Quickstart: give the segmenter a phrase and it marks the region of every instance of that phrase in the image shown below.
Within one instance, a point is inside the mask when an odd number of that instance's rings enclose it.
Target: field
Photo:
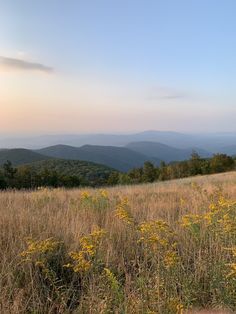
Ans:
[[[116,187],[104,190],[94,189],[55,190],[43,189],[31,192],[23,191],[0,192],[0,313],[136,313],[171,313],[196,313],[202,309],[211,311],[217,310],[221,313],[236,313],[236,172],[177,180],[144,185]]]

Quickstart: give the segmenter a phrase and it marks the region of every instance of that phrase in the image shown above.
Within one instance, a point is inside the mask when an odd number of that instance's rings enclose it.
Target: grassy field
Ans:
[[[46,189],[29,192],[19,191],[0,192],[0,313],[143,313],[147,314],[156,313],[196,313],[203,308],[213,314],[213,309],[221,313],[236,312],[236,172],[224,174],[178,180],[147,185],[116,187],[103,190],[94,189],[82,190],[50,190]]]

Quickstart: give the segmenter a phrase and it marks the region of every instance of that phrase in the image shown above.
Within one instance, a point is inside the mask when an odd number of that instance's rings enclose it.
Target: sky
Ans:
[[[167,130],[196,133],[201,132],[235,132],[236,102],[236,17],[236,0],[42,0],[38,1],[26,0],[0,0],[0,134],[98,133],[133,132],[147,130]]]

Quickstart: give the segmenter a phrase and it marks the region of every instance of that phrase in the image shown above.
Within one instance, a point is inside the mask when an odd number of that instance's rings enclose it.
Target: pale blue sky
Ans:
[[[236,35],[236,0],[106,0],[0,0],[0,98],[0,108],[3,113],[0,118],[0,133],[13,131],[30,133],[39,132],[97,132],[132,131],[148,129],[173,130],[190,132],[207,131],[236,131],[235,123],[236,111]],[[25,125],[25,119],[31,121]]]

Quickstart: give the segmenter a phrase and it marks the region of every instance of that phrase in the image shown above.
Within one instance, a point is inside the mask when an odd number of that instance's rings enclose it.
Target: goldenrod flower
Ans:
[[[173,251],[170,251],[166,252],[165,256],[164,257],[164,264],[167,269],[168,269],[174,266],[178,263],[179,259],[179,258],[176,252],[172,250]]]
[[[127,198],[123,198],[117,206],[116,208],[115,215],[117,217],[121,220],[122,220],[128,224],[132,224],[134,223],[134,219],[129,211],[128,199]]]
[[[101,196],[106,199],[108,198],[108,192],[107,191],[103,189],[104,190],[99,190],[100,194],[100,196]]]
[[[72,268],[74,272],[85,272],[89,270],[92,267],[93,263],[92,258],[96,255],[98,248],[100,242],[102,238],[106,233],[105,230],[101,229],[96,229],[91,233],[87,236],[85,236],[81,237],[79,241],[81,246],[81,250],[77,252],[70,252],[69,255],[72,259],[72,263],[70,263],[63,266],[67,267]]]
[[[91,196],[91,194],[87,191],[83,191],[81,194],[81,199],[84,200],[88,200]]]
[[[190,215],[186,215],[182,217],[182,221],[181,225],[184,227],[191,227],[193,225],[200,224],[202,221],[202,217],[203,219],[202,215],[192,214],[188,214]]]

